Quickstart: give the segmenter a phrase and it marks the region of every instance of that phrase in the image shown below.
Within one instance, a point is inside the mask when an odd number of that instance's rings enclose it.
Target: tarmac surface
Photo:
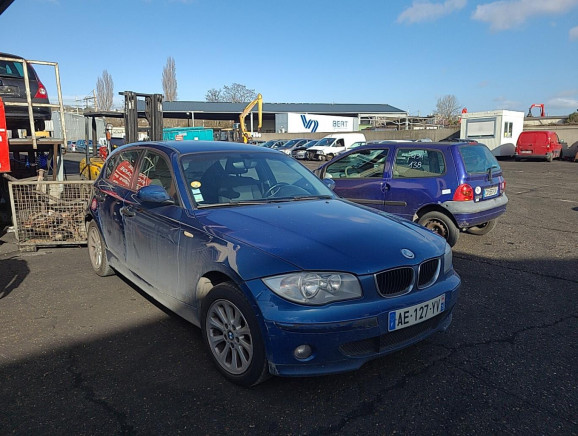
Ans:
[[[255,388],[245,389],[226,382],[214,367],[202,343],[199,330],[157,305],[119,276],[101,278],[92,273],[86,247],[40,249],[36,252],[19,252],[13,233],[3,233],[0,241],[0,434],[178,434],[365,434],[475,434],[578,435],[578,164],[567,162],[502,162],[510,202],[494,231],[484,237],[462,234],[454,250],[454,264],[464,283],[450,329],[408,349],[371,362],[356,372],[315,378],[273,378]]]

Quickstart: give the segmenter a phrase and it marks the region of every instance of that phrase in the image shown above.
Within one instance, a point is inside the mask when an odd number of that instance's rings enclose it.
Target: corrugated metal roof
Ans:
[[[321,103],[267,103],[263,102],[263,113],[284,113],[288,112],[305,113],[331,114],[405,114],[405,111],[387,104],[343,104]],[[189,112],[228,113],[242,113],[248,103],[223,103],[196,101],[176,101],[174,102],[163,102],[163,112]]]

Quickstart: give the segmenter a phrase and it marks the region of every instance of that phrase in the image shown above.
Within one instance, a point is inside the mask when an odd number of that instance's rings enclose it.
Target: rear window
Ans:
[[[0,75],[6,77],[23,78],[23,64],[19,62],[0,60]]]
[[[487,147],[481,144],[477,145],[460,146],[459,150],[466,169],[467,173],[471,174],[482,173],[486,173],[491,167],[493,171],[501,169],[496,159]]]

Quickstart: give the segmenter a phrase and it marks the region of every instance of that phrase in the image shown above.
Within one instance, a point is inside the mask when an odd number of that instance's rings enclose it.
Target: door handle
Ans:
[[[125,206],[120,209],[120,213],[125,216],[128,217],[134,217],[136,214],[134,210],[129,206]]]

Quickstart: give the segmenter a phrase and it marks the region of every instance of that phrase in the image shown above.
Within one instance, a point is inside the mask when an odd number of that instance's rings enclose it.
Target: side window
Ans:
[[[513,134],[513,123],[511,122],[505,122],[504,125],[504,137],[511,138]]]
[[[108,162],[104,176],[104,178],[112,183],[122,187],[130,189],[134,173],[134,169],[139,153],[138,151],[128,151],[117,154],[111,158],[110,162]]]
[[[150,185],[157,185],[162,186],[173,199],[176,199],[176,193],[175,184],[173,180],[169,165],[166,159],[158,153],[147,151],[141,163],[137,183],[137,189]]]
[[[400,148],[397,151],[393,169],[393,178],[413,178],[436,177],[445,173],[445,163],[443,155],[440,151],[434,150],[411,148]]]
[[[327,167],[325,175],[335,179],[352,178],[382,178],[386,159],[388,154],[388,149],[380,149],[370,150],[361,150],[345,156],[341,159]]]

